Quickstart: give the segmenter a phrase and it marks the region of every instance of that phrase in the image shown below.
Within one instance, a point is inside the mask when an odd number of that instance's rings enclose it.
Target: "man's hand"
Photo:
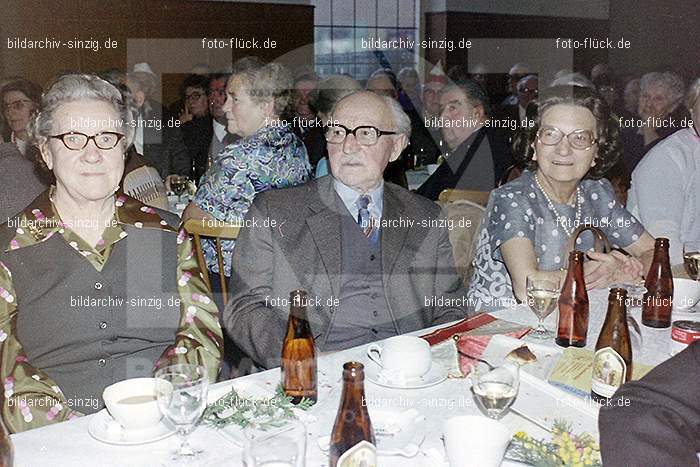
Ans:
[[[180,125],[184,124],[190,121],[194,118],[192,113],[190,112],[189,107],[186,103],[184,110],[179,114]]]

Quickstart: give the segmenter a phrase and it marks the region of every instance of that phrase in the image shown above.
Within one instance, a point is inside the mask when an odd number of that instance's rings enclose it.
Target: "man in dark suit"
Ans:
[[[0,225],[8,221],[10,217],[18,213],[25,207],[37,196],[45,190],[46,186],[37,172],[35,164],[25,158],[13,143],[0,143]]]
[[[388,163],[398,158],[410,136],[410,121],[395,99],[361,91],[343,98],[332,111],[331,120],[335,123],[326,130],[331,174],[296,188],[269,191],[257,195],[245,219],[246,225],[257,224],[242,230],[234,250],[230,300],[224,312],[225,327],[235,342],[257,365],[268,368],[278,365],[287,324],[289,291],[303,288],[309,295],[308,317],[318,350],[331,351],[343,349],[465,317],[467,308],[464,289],[456,273],[447,229],[437,205],[383,180],[382,174]]]
[[[469,80],[453,84],[449,84],[441,91],[440,100],[441,115],[430,122],[440,127],[449,151],[445,156],[445,160],[429,178],[418,189],[416,193],[436,201],[443,190],[452,188],[481,191],[489,191],[495,187],[507,168],[511,165],[511,154],[506,137],[500,129],[490,127],[488,122],[489,108],[488,97],[478,83]]]
[[[599,417],[600,442],[603,465],[615,467],[654,466],[675,467],[700,466],[697,454],[700,450],[700,342],[696,342],[682,352],[658,366],[640,380],[623,385],[616,393],[608,405],[602,406]]]
[[[164,179],[169,175],[180,175],[191,176],[192,169],[191,160],[183,140],[181,130],[175,123],[175,117],[164,115],[162,105],[148,98],[147,83],[141,74],[133,73],[127,75],[127,84],[138,109],[138,115],[134,140],[134,145],[138,153],[142,155],[147,164],[157,169],[160,175]]]

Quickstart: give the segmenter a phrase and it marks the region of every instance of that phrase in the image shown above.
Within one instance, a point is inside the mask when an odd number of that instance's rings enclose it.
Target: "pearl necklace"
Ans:
[[[535,174],[535,181],[539,189],[547,201],[549,210],[555,215],[556,224],[562,228],[569,238],[572,236],[575,229],[579,226],[582,212],[582,203],[583,201],[581,193],[580,186],[576,186],[576,212],[574,222],[574,226],[570,231],[566,224],[568,220],[559,214],[554,204],[539,181],[538,174]]]

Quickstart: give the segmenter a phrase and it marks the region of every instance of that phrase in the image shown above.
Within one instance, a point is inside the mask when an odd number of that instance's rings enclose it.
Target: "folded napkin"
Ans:
[[[454,324],[434,331],[421,337],[427,340],[431,345],[432,349],[433,361],[437,361],[448,369],[448,376],[454,378],[463,378],[468,374],[475,360],[460,354],[457,349],[462,353],[479,359],[494,335],[506,335],[517,339],[528,333],[531,328],[518,324],[498,319],[488,314],[480,314],[469,318],[465,319]],[[459,340],[455,343],[454,335],[459,336]]]
[[[591,388],[593,357],[594,353],[588,349],[570,347],[565,349],[560,359],[552,371],[548,380],[550,384],[556,386],[580,397],[589,397]],[[632,380],[638,380],[650,371],[654,367],[636,362],[633,363]]]

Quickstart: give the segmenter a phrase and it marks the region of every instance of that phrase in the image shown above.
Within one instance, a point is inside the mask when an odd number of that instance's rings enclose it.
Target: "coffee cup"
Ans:
[[[482,416],[457,416],[449,419],[443,424],[443,433],[445,444],[445,448],[450,467],[496,467],[500,466],[507,447],[512,437],[509,428],[501,422]]]
[[[398,336],[387,339],[380,344],[374,343],[369,345],[367,349],[367,356],[384,370],[399,373],[405,377],[412,378],[422,376],[430,370],[431,366],[431,355],[430,346],[427,341],[421,338],[412,336]]]
[[[152,378],[134,378],[118,382],[107,387],[103,392],[103,399],[110,414],[125,430],[140,430],[153,427],[160,422],[162,415],[157,403],[156,392],[156,380]]]

